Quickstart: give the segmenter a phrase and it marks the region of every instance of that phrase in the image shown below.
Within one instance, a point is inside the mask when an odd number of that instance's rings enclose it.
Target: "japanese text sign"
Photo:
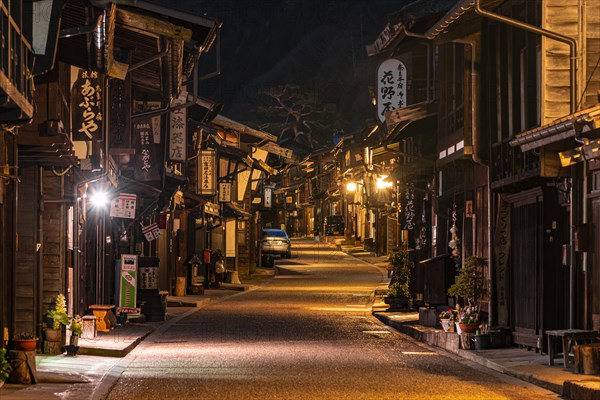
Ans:
[[[231,202],[231,192],[232,186],[231,182],[220,182],[219,185],[219,202],[227,203]]]
[[[121,193],[117,198],[113,200],[110,210],[110,216],[113,217],[122,218],[135,219],[136,201],[136,194],[125,194]]]
[[[215,167],[216,163],[216,154],[214,150],[204,150],[206,151],[201,151],[199,157],[197,158],[198,162],[197,181],[197,192],[201,195],[214,195],[216,191],[215,183],[216,181],[215,177],[216,169]]]
[[[73,140],[80,141],[96,141],[102,139],[103,104],[102,97],[103,92],[102,81],[97,71],[89,71],[79,70],[78,77],[73,86],[72,91],[73,95],[72,100],[73,136]]]
[[[181,108],[170,113],[169,146],[169,159],[173,161],[185,161],[187,156],[186,154],[187,138],[187,108]],[[179,98],[173,100],[172,105],[175,106],[184,104],[186,102],[187,92],[183,91]]]
[[[378,117],[381,122],[385,122],[385,114],[390,111],[396,109],[406,107],[407,73],[404,64],[400,61],[396,59],[389,59],[384,61],[379,65],[377,77],[377,103]]]
[[[160,180],[159,171],[156,158],[157,147],[154,143],[152,129],[152,124],[150,120],[133,123],[133,134],[136,146],[136,167],[134,173],[136,179],[142,181],[153,181]]]

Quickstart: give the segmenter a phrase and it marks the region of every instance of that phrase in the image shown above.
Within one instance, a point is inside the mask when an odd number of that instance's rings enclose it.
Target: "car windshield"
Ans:
[[[263,230],[263,237],[276,237],[287,238],[287,237],[286,233],[282,230],[274,229],[269,229],[267,230]]]

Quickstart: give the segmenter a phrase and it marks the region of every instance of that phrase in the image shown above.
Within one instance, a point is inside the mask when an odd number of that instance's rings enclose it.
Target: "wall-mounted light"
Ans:
[[[393,182],[388,181],[384,180],[389,176],[387,175],[381,175],[381,176],[377,178],[376,183],[377,188],[380,189],[390,188],[393,186]]]
[[[346,184],[346,191],[349,193],[356,192],[357,188],[357,186],[356,182],[351,181]]]

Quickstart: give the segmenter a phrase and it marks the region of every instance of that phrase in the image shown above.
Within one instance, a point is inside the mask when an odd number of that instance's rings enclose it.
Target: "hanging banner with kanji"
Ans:
[[[72,98],[71,102],[72,118],[72,139],[75,141],[95,141],[102,140],[103,129],[102,94],[103,94],[102,79],[99,72],[79,70],[78,76],[72,88]]]
[[[219,185],[219,202],[226,203],[232,202],[231,201],[231,196],[232,186],[231,182],[220,182]]]
[[[112,201],[110,211],[110,216],[120,218],[135,219],[136,203],[137,198],[135,194],[126,194],[122,193]]]
[[[216,192],[216,152],[213,150],[200,151],[198,159],[197,172],[197,193],[201,195],[214,195]]]
[[[111,148],[127,148],[131,147],[131,130],[130,126],[131,104],[131,80],[129,74],[125,80],[115,79],[111,79],[108,84],[107,97],[110,101],[108,111],[107,125],[110,136],[110,144]]]
[[[170,113],[169,138],[169,159],[173,161],[185,161],[187,156],[186,148],[187,144],[187,108],[182,108]],[[186,103],[187,96],[187,92],[183,91],[181,95],[176,99],[173,100],[172,105],[173,106],[181,105]]]
[[[406,94],[407,74],[405,66],[400,60],[394,59],[389,59],[384,61],[379,65],[377,77],[377,103],[378,117],[381,122],[385,121],[385,114],[390,111],[406,106]]]
[[[155,145],[152,131],[153,127],[150,119],[142,121],[133,124],[133,135],[136,151],[136,167],[134,171],[135,179],[141,181],[159,181],[161,178],[158,165],[158,158],[159,146]]]

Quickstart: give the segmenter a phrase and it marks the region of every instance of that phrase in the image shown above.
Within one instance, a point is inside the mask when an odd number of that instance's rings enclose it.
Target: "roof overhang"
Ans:
[[[509,142],[510,146],[515,147],[520,146],[522,151],[526,151],[538,148],[548,144],[560,141],[568,138],[575,137],[578,132],[582,134],[600,127],[600,105],[598,105],[566,116],[553,122],[531,130],[520,133],[513,139]]]
[[[473,12],[475,4],[475,0],[460,0],[440,19],[427,30],[423,35],[429,39],[435,39],[440,38],[453,31],[448,28],[452,25],[458,25],[468,27],[471,29],[479,24],[482,18],[477,14]],[[506,0],[488,0],[484,2],[487,9],[492,9],[496,8]]]
[[[433,122],[437,120],[437,100],[431,100],[418,103],[405,107],[393,110],[387,113],[386,114],[386,122],[388,130],[385,140],[388,143],[396,139],[401,135],[406,137],[419,132],[411,132],[410,128],[420,121],[427,122]]]

